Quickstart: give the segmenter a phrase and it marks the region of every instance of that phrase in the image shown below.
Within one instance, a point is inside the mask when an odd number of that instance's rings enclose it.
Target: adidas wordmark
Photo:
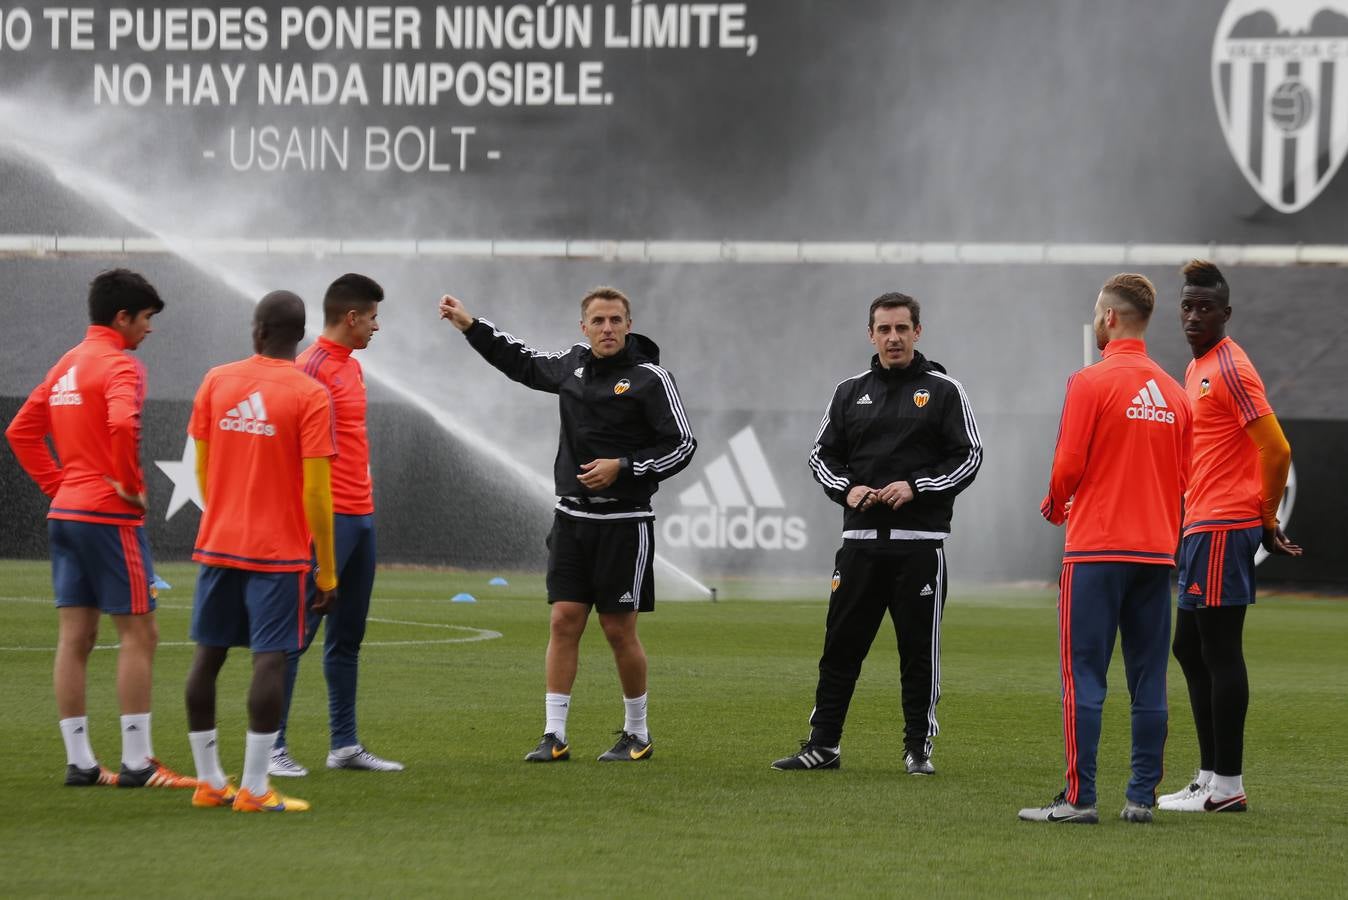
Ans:
[[[58,406],[82,405],[82,395],[77,391],[76,374],[76,366],[72,366],[52,387],[49,399],[49,406],[53,407]]]
[[[1175,415],[1169,408],[1155,380],[1150,378],[1132,400],[1125,415],[1131,419],[1170,424],[1175,424]]]
[[[272,436],[276,435],[276,427],[268,423],[268,417],[262,395],[259,391],[255,391],[237,405],[226,412],[225,416],[220,419],[218,425],[221,430],[239,432],[253,435]]]

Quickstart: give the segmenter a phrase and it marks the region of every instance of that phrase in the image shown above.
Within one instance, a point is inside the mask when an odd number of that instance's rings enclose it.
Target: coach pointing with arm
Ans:
[[[542,741],[525,759],[536,762],[560,761],[569,757],[566,729],[571,689],[577,673],[579,642],[593,606],[614,655],[624,697],[625,718],[619,741],[599,758],[602,762],[647,760],[654,751],[646,721],[647,660],[637,633],[637,613],[653,610],[654,517],[650,502],[660,482],[686,468],[697,448],[672,375],[659,365],[659,349],[651,339],[631,332],[630,302],[619,290],[600,287],[589,292],[581,302],[581,331],[587,340],[562,351],[546,353],[532,349],[486,320],[473,318],[459,300],[446,295],[440,302],[440,315],[464,333],[473,348],[508,377],[530,388],[559,395],[561,430],[554,470],[557,504],[549,544],[547,583],[551,633],[546,656],[546,722]]]

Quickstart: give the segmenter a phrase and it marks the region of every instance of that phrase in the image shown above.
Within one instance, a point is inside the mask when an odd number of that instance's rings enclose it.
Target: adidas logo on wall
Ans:
[[[1131,419],[1149,421],[1168,424],[1174,424],[1176,415],[1170,410],[1154,379],[1149,379],[1132,400],[1125,415]]]
[[[275,426],[269,424],[263,397],[259,391],[255,391],[235,407],[228,410],[218,423],[221,430],[238,432],[254,435],[274,436],[276,432]]]
[[[52,387],[49,399],[49,407],[82,405],[82,397],[77,388],[76,375],[76,366],[72,366]]]
[[[803,549],[808,541],[805,520],[801,517],[759,512],[764,509],[783,510],[786,504],[752,427],[746,427],[729,439],[729,451],[714,458],[704,469],[702,479],[680,493],[678,499],[682,507],[701,508],[699,512],[679,513],[662,519],[662,537],[670,546],[725,549],[782,549],[796,551]]]

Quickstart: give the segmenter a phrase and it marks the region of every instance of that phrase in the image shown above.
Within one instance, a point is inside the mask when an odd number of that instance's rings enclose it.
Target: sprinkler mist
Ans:
[[[228,266],[196,248],[192,241],[183,239],[157,226],[153,210],[148,209],[144,197],[132,194],[113,181],[65,159],[45,148],[39,151],[11,138],[7,143],[28,158],[47,169],[56,181],[82,197],[96,201],[119,214],[131,225],[151,235],[177,256],[236,292],[241,299],[253,305],[265,292],[265,288],[240,275],[236,266]],[[550,504],[553,498],[551,480],[524,464],[504,446],[490,439],[411,386],[385,367],[365,362],[364,367],[367,376],[376,380],[404,401],[427,415],[440,427],[459,440],[486,456],[498,461],[530,487],[532,493]],[[705,598],[715,600],[717,591],[658,553],[656,563]],[[307,312],[311,318],[321,320],[321,310],[311,305]]]

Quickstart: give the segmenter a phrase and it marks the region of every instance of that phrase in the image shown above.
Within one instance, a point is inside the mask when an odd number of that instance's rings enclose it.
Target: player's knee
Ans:
[[[558,611],[555,606],[550,622],[550,629],[551,635],[554,639],[566,641],[578,641],[583,633],[586,621],[586,617],[570,611]]]
[[[58,637],[58,641],[68,653],[72,653],[82,657],[86,657],[91,654],[96,644],[97,632],[96,628],[78,628],[62,629]]]
[[[601,616],[601,624],[606,638],[612,647],[616,648],[638,642],[636,626],[636,617],[633,613]]]
[[[153,653],[158,644],[159,636],[156,618],[152,615],[132,615],[117,618],[119,635],[123,649],[134,652]]]

